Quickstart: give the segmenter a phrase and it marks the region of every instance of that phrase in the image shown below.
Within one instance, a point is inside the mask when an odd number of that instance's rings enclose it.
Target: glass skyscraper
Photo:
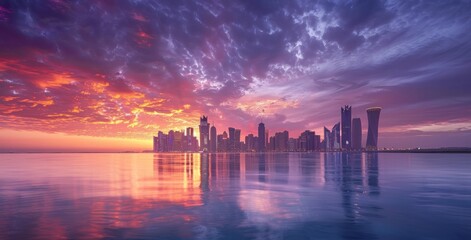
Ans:
[[[265,142],[266,135],[265,134],[265,127],[264,123],[261,122],[258,127],[258,150],[261,152],[265,152],[266,147]]]
[[[352,132],[351,134],[352,111],[352,107],[347,105],[345,105],[345,106],[341,108],[341,148],[344,149],[351,149],[351,143],[352,141],[351,136]]]
[[[357,150],[361,150],[362,146],[362,130],[361,119],[359,118],[353,118],[352,123],[352,149]]]
[[[200,118],[199,132],[200,130],[200,151],[205,151],[205,152],[209,150],[209,139],[210,135],[209,134],[210,124],[208,123],[208,119],[204,114],[202,118]]]

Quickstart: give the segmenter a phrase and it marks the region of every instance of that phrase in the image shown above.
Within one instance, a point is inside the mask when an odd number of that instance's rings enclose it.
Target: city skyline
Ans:
[[[293,136],[286,130],[269,134],[270,131],[261,118],[258,127],[256,137],[252,132],[247,132],[245,137],[242,139],[241,129],[236,129],[230,126],[226,126],[227,132],[223,128],[221,134],[217,134],[217,129],[214,124],[210,127],[208,116],[204,115],[200,118],[199,130],[200,128],[199,146],[197,146],[198,139],[193,136],[193,128],[188,126],[186,136],[185,131],[171,130],[166,134],[159,130],[157,135],[153,137],[153,152],[207,152],[211,153],[222,152],[302,152],[325,151],[374,151],[382,149],[378,146],[379,138],[379,121],[381,107],[372,107],[367,109],[368,124],[367,129],[367,137],[364,145],[362,141],[362,127],[360,118],[351,119],[352,111],[352,106],[346,105],[340,108],[341,112],[340,116],[341,122],[336,123],[331,131],[324,126],[323,138],[314,131],[306,130],[300,133],[298,137]]]
[[[42,2],[26,1],[1,1],[0,6],[0,141],[0,152],[49,151],[139,151],[152,149],[152,138],[158,131],[183,130],[190,126],[194,128],[194,136],[200,139],[199,118],[204,114],[211,117],[206,132],[210,136],[211,125],[234,127],[233,139],[239,134],[242,142],[249,132],[258,137],[258,124],[262,118],[271,137],[286,130],[293,136],[300,136],[307,129],[319,135],[331,131],[333,147],[354,143],[354,135],[337,140],[338,132],[353,130],[354,126],[343,125],[338,106],[353,106],[353,111],[345,119],[361,119],[363,147],[368,139],[366,109],[380,105],[385,111],[381,112],[379,147],[396,148],[435,147],[471,147],[470,75],[471,43],[470,21],[471,2],[351,1],[346,2],[310,1],[241,1],[220,2],[200,0],[192,1],[99,1],[89,4],[73,1],[46,0]]]

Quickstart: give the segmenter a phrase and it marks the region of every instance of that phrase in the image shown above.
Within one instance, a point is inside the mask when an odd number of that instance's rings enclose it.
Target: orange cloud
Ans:
[[[60,87],[64,85],[68,85],[74,83],[74,81],[69,74],[65,73],[61,74],[51,74],[51,76],[50,77],[46,79],[42,79],[34,82],[36,85],[42,88],[53,88]]]
[[[54,101],[52,99],[40,100],[24,99],[23,98],[20,102],[24,103],[28,103],[32,104],[31,107],[35,107],[39,105],[42,105],[44,107],[49,106],[54,104]]]

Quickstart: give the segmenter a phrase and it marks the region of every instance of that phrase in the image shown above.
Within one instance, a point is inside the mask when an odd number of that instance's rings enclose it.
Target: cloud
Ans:
[[[148,138],[154,131],[198,125],[198,115],[208,113],[218,126],[233,126],[252,131],[258,120],[257,108],[267,109],[267,125],[274,131],[287,129],[295,133],[307,128],[320,131],[322,127],[338,122],[340,105],[352,104],[356,115],[366,120],[364,109],[372,105],[384,106],[382,127],[400,132],[404,126],[455,121],[466,122],[471,113],[464,110],[471,102],[466,90],[471,86],[466,77],[470,74],[471,34],[468,30],[470,4],[458,2],[451,4],[441,2],[377,1],[320,2],[312,1],[240,1],[222,2],[197,0],[189,1],[100,1],[87,5],[71,1],[22,2],[10,1],[0,4],[0,123],[0,127],[90,135],[111,136],[115,135]]]

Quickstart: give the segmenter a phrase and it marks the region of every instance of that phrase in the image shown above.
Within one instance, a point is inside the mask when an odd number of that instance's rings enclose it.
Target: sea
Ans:
[[[0,154],[0,239],[265,239],[446,239],[471,240],[471,154],[409,153],[315,153],[56,153]]]

